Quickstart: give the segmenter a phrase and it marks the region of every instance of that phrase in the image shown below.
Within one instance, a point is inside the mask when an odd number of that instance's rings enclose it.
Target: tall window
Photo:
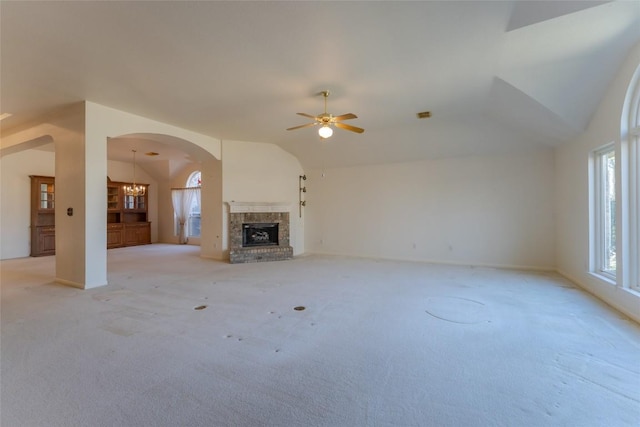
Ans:
[[[199,192],[193,197],[186,198],[180,197],[174,203],[174,232],[176,236],[180,236],[181,240],[190,237],[201,237],[201,218],[200,197]],[[186,182],[186,188],[178,188],[171,190],[182,192],[186,190],[200,188],[201,186],[201,171],[194,171],[189,177]],[[184,234],[181,234],[181,228],[178,215],[184,215]],[[187,212],[182,204],[187,203],[190,199],[192,200]]]
[[[621,139],[593,152],[592,194],[591,272],[604,278],[615,281],[616,286],[640,292],[640,65],[636,71],[627,91],[621,124]]]
[[[191,206],[189,217],[187,223],[187,235],[190,237],[200,237],[201,233],[200,227],[201,221],[201,212],[200,201],[195,198],[194,199]],[[201,187],[201,171],[194,171],[190,176],[187,182],[187,187]]]
[[[628,145],[623,144],[623,153],[628,157],[627,168],[622,175],[627,178],[625,190],[622,194],[627,197],[628,214],[627,232],[623,233],[624,244],[622,248],[628,248],[628,253],[625,259],[625,266],[623,274],[625,285],[640,292],[640,66],[636,69],[634,82],[630,86],[628,94],[630,102],[629,101]]]
[[[628,241],[627,247],[629,248],[628,267],[629,287],[640,292],[640,87],[636,109],[637,113],[635,127],[631,129],[631,134],[629,152],[629,184],[628,188],[629,196],[629,232],[627,237]]]
[[[616,231],[616,161],[615,146],[611,144],[599,150],[594,153],[594,203],[595,217],[593,234],[594,238],[594,272],[615,280],[616,276],[617,256]]]

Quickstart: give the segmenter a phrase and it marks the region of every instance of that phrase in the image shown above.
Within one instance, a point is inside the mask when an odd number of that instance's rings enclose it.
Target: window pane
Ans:
[[[186,231],[188,237],[201,237],[200,222],[200,206],[197,199],[193,199],[189,216],[185,225]],[[186,187],[192,188],[193,187],[201,187],[201,171],[194,171],[189,177],[186,182]],[[174,213],[175,235],[179,235],[179,226],[176,215]]]
[[[187,183],[187,187],[200,187],[201,185],[201,172],[199,171],[195,171],[197,172],[192,173],[189,178]]]
[[[192,214],[189,218],[188,230],[189,232],[189,237],[200,237],[200,216],[199,212],[196,216],[196,214]]]
[[[616,269],[616,201],[615,178],[615,151],[611,150],[602,154],[601,160],[602,180],[602,219],[603,245],[602,249],[604,252],[601,267],[602,271],[614,274]]]

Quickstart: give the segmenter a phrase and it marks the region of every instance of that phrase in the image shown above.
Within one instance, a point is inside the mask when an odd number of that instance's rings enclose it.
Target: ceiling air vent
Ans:
[[[431,113],[430,111],[424,111],[426,112],[421,112],[417,113],[417,116],[419,119],[430,118],[432,114]]]

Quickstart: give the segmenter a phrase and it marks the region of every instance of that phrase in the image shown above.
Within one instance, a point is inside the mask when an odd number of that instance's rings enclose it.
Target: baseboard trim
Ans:
[[[489,268],[509,270],[547,272],[556,273],[557,269],[554,267],[547,267],[520,265],[510,265],[467,262],[458,262],[437,260],[425,259],[398,258],[392,257],[384,257],[369,255],[355,255],[342,253],[328,252],[304,252],[308,255],[318,255],[342,257],[361,259],[368,259],[383,260],[421,263],[439,265],[445,265],[475,268]]]
[[[623,314],[640,325],[640,313],[635,312],[620,304],[604,292],[603,292],[596,286],[586,283],[561,269],[557,269],[556,272],[561,276],[575,284],[581,289],[588,293],[609,306],[613,309]],[[603,284],[603,286],[610,286],[614,290],[611,292],[623,292],[628,295],[629,298],[634,298],[638,300],[637,304],[640,306],[640,295],[636,294],[635,292],[620,288],[615,285]]]

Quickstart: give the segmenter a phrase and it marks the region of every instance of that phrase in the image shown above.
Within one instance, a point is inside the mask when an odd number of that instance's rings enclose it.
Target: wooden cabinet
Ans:
[[[124,223],[124,244],[127,246],[147,244],[151,243],[150,242],[150,223]]]
[[[147,244],[151,244],[150,222],[148,222],[148,185],[137,185],[145,188],[145,195],[127,196],[124,189],[130,183],[107,181],[107,249],[126,246]],[[31,176],[31,256],[55,255],[55,177]]]
[[[107,226],[107,249],[124,246],[123,224],[119,223],[108,223]]]
[[[110,181],[108,185],[117,188],[117,197],[115,197],[116,190],[114,189],[112,194],[113,198],[118,200],[118,209],[112,209],[108,214],[108,226],[113,227],[108,230],[108,247],[129,246],[147,244],[151,243],[150,232],[150,222],[148,222],[148,185],[142,184],[137,184],[138,187],[144,187],[145,195],[127,195],[125,188],[132,184],[121,182],[118,183]]]
[[[31,216],[30,220],[31,236],[31,247],[30,256],[38,256],[51,255],[55,254],[55,182],[53,177],[39,176],[30,176],[31,180]]]

